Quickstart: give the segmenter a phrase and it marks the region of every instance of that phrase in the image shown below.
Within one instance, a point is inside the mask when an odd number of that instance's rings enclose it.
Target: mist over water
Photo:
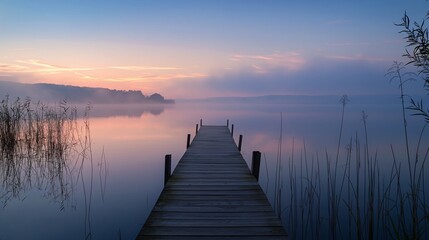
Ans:
[[[253,150],[261,151],[263,155],[260,174],[260,183],[272,204],[274,204],[274,174],[278,155],[281,119],[282,113],[282,161],[286,167],[294,154],[294,160],[299,164],[300,156],[305,152],[309,159],[327,154],[334,157],[337,149],[342,109],[342,105],[337,100],[330,103],[293,104],[283,103],[202,103],[192,102],[144,107],[137,105],[93,105],[90,114],[91,157],[86,159],[79,174],[68,183],[73,189],[66,203],[62,206],[49,198],[47,189],[30,186],[22,190],[20,197],[9,199],[0,211],[0,239],[83,239],[88,236],[94,239],[133,239],[143,225],[163,187],[164,154],[172,154],[174,168],[185,151],[187,133],[195,135],[195,125],[202,119],[204,125],[226,125],[227,118],[230,124],[234,124],[234,137],[237,143],[239,134],[244,135],[242,153],[249,166]],[[368,150],[373,157],[376,153],[383,175],[384,167],[389,172],[392,160],[391,144],[398,159],[403,159],[405,152],[400,103],[360,104],[351,98],[351,102],[345,106],[344,125],[340,147],[340,157],[343,157],[351,139],[357,137],[364,139],[364,130],[362,110],[365,111],[368,136]],[[421,118],[409,116],[408,121],[410,136],[410,144],[415,149],[423,122]],[[4,202],[4,185],[0,185],[0,201]],[[424,149],[429,145],[426,133],[421,144]],[[288,179],[286,170],[282,178]]]

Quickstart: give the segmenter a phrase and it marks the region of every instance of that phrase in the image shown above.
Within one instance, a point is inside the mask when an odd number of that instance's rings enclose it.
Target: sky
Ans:
[[[145,94],[160,93],[168,98],[195,98],[221,96],[252,96],[274,94],[303,94],[308,95],[341,94],[380,94],[397,92],[397,84],[390,83],[385,74],[394,61],[408,61],[402,57],[406,44],[395,23],[400,23],[405,12],[414,20],[421,22],[429,8],[429,3],[424,0],[303,1],[273,0],[94,0],[61,1],[57,0],[0,0],[0,80],[34,83],[38,82],[128,90],[140,90]]]

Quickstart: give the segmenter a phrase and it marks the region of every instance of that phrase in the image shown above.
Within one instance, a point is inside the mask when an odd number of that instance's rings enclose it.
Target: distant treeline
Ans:
[[[146,97],[141,91],[135,90],[123,91],[125,90],[115,90],[104,88],[78,87],[78,86],[61,85],[41,83],[33,84],[26,84],[4,81],[0,81],[0,96],[8,95],[12,98],[21,97],[21,98],[28,97],[35,100],[50,101],[59,102],[57,101],[65,100],[71,103],[115,104],[120,103],[174,103],[174,100],[165,99],[162,95],[156,93]]]

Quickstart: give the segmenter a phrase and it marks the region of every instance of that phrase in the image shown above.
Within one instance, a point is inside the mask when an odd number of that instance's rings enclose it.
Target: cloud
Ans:
[[[268,69],[264,72],[257,72],[259,66],[249,66],[238,71],[226,71],[222,74],[207,77],[197,82],[192,82],[195,92],[210,92],[213,96],[250,95],[279,94],[368,94],[389,93],[396,91],[396,87],[390,84],[385,74],[390,64],[383,61],[377,62],[372,62],[363,57],[352,61],[339,58],[334,58],[320,57],[305,61],[305,66],[294,71],[289,71],[283,67],[279,66]],[[181,86],[192,87],[190,81]],[[182,87],[178,85],[177,88]]]
[[[0,72],[5,73],[10,73],[25,72],[29,72],[29,67],[16,64],[10,64],[0,63]]]
[[[328,44],[328,46],[337,47],[348,47],[365,46],[369,46],[372,44],[368,42],[334,42],[336,43],[332,43]]]
[[[5,75],[26,81],[58,82],[59,76],[48,77],[47,74],[65,73],[61,77],[61,83],[84,85],[96,85],[121,89],[132,87],[132,89],[149,89],[162,92],[172,98],[181,97],[231,96],[236,95],[245,96],[271,94],[350,94],[377,93],[393,91],[397,92],[397,86],[389,83],[389,79],[384,76],[391,64],[391,60],[360,55],[334,55],[322,57],[306,58],[299,52],[289,52],[257,55],[245,54],[237,54],[231,55],[224,68],[218,69],[210,74],[203,71],[195,71],[172,66],[144,66],[134,65],[95,67],[71,67],[56,65],[37,60],[21,60],[11,63],[0,63],[0,75]]]
[[[0,72],[8,72],[31,73],[52,74],[56,74],[68,72],[78,72],[87,71],[104,70],[111,69],[133,71],[164,71],[183,70],[182,68],[176,67],[169,67],[147,66],[118,66],[96,67],[73,67],[57,65],[47,63],[37,59],[28,59],[26,60],[16,60],[14,64],[0,63]],[[88,78],[87,75],[82,74],[83,77]]]
[[[357,61],[376,62],[385,62],[392,63],[393,61],[392,59],[376,57],[361,55],[328,55],[330,56],[326,56],[326,58],[340,60],[353,61]]]
[[[95,80],[98,78],[91,76],[90,75],[75,71],[74,73],[73,71],[74,74],[83,79],[90,80]]]
[[[165,67],[147,66],[113,66],[109,68],[122,70],[137,71],[141,71],[150,70],[161,71],[178,70],[182,70],[182,68],[176,67]]]
[[[84,71],[90,71],[95,70],[95,68],[85,67],[70,67],[48,64],[36,59],[30,59],[28,60],[16,60],[14,64],[4,63],[0,63],[0,72],[17,73],[30,73],[51,74],[55,74],[67,72]]]
[[[290,71],[296,71],[301,69],[305,65],[306,61],[304,57],[298,52],[290,52],[286,53],[277,53],[266,55],[251,55],[235,54],[230,57],[230,61],[239,62],[244,66],[253,66],[256,72],[266,72],[274,68],[279,68]]]
[[[236,61],[240,61],[244,59],[248,59],[265,60],[271,60],[274,58],[267,56],[250,55],[244,55],[236,54],[231,57],[231,60]]]
[[[136,65],[128,66],[115,66],[93,67],[73,67],[57,65],[49,63],[36,59],[28,59],[26,60],[17,60],[12,63],[0,63],[0,73],[17,75],[32,75],[32,79],[37,78],[41,79],[43,81],[50,81],[45,77],[48,75],[52,75],[63,74],[62,79],[68,78],[69,79],[78,79],[99,81],[118,82],[124,81],[129,82],[143,82],[191,78],[199,78],[206,77],[206,74],[185,72],[187,70],[179,67],[163,66],[140,66]],[[169,72],[167,73],[158,73],[160,72]]]
[[[192,73],[188,74],[169,74],[149,75],[137,77],[127,77],[109,78],[105,80],[109,81],[118,82],[124,81],[131,82],[136,81],[145,82],[150,81],[150,82],[158,80],[167,80],[182,79],[203,78],[208,76],[206,74],[196,73]]]
[[[69,67],[56,65],[48,64],[36,59],[31,59],[29,60],[18,60],[15,62],[19,63],[24,64],[24,67],[27,66],[27,72],[39,73],[44,74],[55,74],[67,72],[82,71],[88,71],[95,70],[94,68],[86,67]]]

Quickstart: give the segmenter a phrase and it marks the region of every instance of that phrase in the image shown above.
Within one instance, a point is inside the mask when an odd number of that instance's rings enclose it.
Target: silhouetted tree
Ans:
[[[165,100],[163,96],[157,93],[153,93],[155,94],[152,94],[149,98],[150,101],[157,102],[163,102]]]

